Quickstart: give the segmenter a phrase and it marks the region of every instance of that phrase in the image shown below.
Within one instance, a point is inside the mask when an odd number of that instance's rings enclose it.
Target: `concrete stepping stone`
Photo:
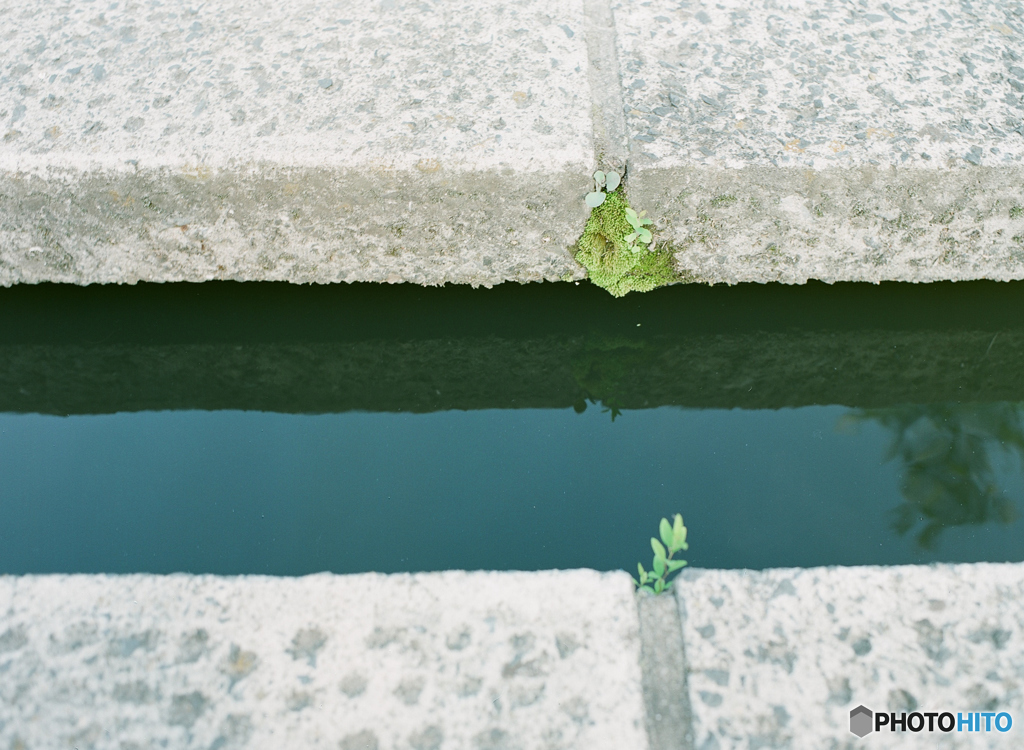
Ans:
[[[2,67],[0,173],[4,221],[0,231],[0,285],[47,280],[80,283],[227,279],[308,282],[357,281],[484,284],[583,276],[566,249],[582,232],[593,153],[585,22],[581,2],[464,2],[439,4],[394,2],[235,2],[201,5],[173,0],[163,4],[6,6],[0,15],[9,30],[0,41]]]
[[[859,280],[1024,279],[1024,11],[1019,3],[928,1],[902,9],[883,4],[794,2],[783,8],[750,6],[746,1],[601,0],[423,3],[394,0],[196,5],[173,0],[159,6],[7,5],[0,12],[8,30],[0,41],[0,282],[123,283],[210,279],[494,284],[504,281],[577,280],[585,274],[568,249],[582,233],[594,168],[626,169],[629,198],[654,219],[656,241],[673,248],[678,266],[692,282]]]
[[[1024,710],[1024,608],[1024,565],[975,564],[961,565],[788,569],[762,571],[687,571],[679,587],[694,747],[702,749],[743,747],[852,748],[871,741],[898,748],[1004,748],[1017,744]],[[1013,724],[1009,732],[902,732],[883,726],[878,737],[857,738],[850,731],[850,712],[862,705],[873,713],[951,712],[954,716],[976,712],[1009,713]]]
[[[663,240],[673,244],[678,262],[696,279],[715,282],[924,281],[986,278],[1003,280],[1024,278],[1024,10],[1020,3],[928,1],[896,8],[887,4],[846,1],[822,4],[810,1],[753,5],[745,0],[700,0],[682,5],[668,0],[624,0],[614,5],[625,120],[629,135],[631,201],[649,211]]]
[[[639,658],[638,623],[630,579],[623,573],[601,574],[586,570],[542,573],[459,572],[413,575],[317,575],[300,578],[185,576],[33,576],[0,578],[0,746],[7,748],[84,747],[98,748],[330,748],[334,750],[402,750],[550,748],[639,748],[645,745]]]
[[[185,748],[320,747],[345,750],[573,748],[676,750],[740,748],[855,748],[861,741],[851,731],[850,712],[895,713],[932,712],[1008,714],[1014,723],[1009,732],[902,732],[871,739],[896,747],[1013,747],[1024,707],[1024,563],[788,569],[748,571],[686,569],[671,596],[635,598],[627,574],[581,570],[523,573],[454,571],[434,574],[274,577],[48,575],[0,577],[0,747],[81,747],[132,749],[160,744]]]

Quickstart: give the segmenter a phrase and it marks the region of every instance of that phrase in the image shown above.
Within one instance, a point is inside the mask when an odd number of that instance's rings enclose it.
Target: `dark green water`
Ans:
[[[681,511],[691,532],[690,563],[704,567],[761,567],[1024,559],[1024,284],[675,287],[617,300],[587,285],[505,285],[491,290],[374,286],[303,287],[225,284],[124,287],[18,287],[0,291],[0,572],[190,572],[287,574],[448,569],[635,568],[660,517]]]

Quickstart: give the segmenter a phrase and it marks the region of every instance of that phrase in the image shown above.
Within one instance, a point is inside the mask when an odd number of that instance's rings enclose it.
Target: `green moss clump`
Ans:
[[[633,231],[624,214],[628,204],[620,189],[608,194],[605,201],[592,211],[581,237],[577,242],[574,253],[575,259],[586,268],[591,282],[609,291],[613,296],[620,297],[632,291],[644,292],[681,280],[680,274],[675,270],[671,253],[663,247],[652,252],[641,244],[637,244],[635,252],[629,249],[624,239]]]

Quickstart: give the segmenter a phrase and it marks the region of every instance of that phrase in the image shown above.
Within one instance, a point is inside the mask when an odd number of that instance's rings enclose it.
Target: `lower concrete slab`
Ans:
[[[630,579],[623,573],[566,571],[533,573],[459,572],[412,575],[320,575],[298,578],[183,576],[36,576],[0,578],[0,748],[52,748],[325,748],[353,750],[468,748],[483,750],[551,748],[646,748],[640,673],[638,623]]]
[[[696,747],[705,750],[734,748],[847,748],[875,746],[917,748],[1020,748],[1020,723],[1024,718],[1024,613],[1024,564],[960,565],[724,571],[686,570],[678,586]],[[849,712],[860,704],[875,712],[1008,712],[1015,723],[1009,732],[884,732],[860,740],[849,731]]]
[[[300,578],[124,575],[0,577],[0,747],[22,750],[41,748],[330,748],[340,750],[691,750],[774,748],[1018,748],[1024,704],[1024,563],[748,571],[684,570],[673,596],[636,598],[626,574],[589,571],[495,572],[339,576],[322,574]],[[1014,723],[1008,732],[888,732],[859,739],[850,732],[849,712],[861,705],[874,712],[1008,713]]]

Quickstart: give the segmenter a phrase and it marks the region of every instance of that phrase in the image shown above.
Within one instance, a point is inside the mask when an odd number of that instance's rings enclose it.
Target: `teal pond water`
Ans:
[[[626,568],[651,561],[648,540],[661,517],[681,512],[690,531],[690,565],[724,568],[1024,560],[1024,287],[999,285],[676,288],[615,301],[586,286],[546,285],[487,290],[344,287],[320,289],[236,284],[123,289],[36,287],[0,291],[0,573],[129,572],[299,575],[321,571],[342,573],[473,569]]]

